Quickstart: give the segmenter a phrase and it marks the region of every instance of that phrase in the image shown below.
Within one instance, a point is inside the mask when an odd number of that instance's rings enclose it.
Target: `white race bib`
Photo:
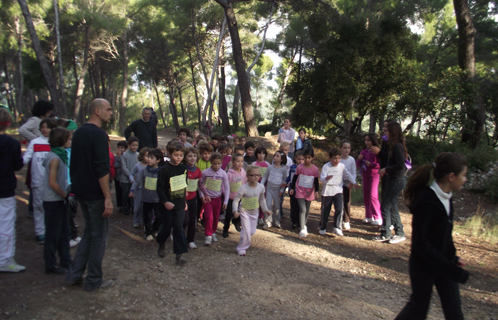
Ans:
[[[315,177],[311,176],[301,175],[303,174],[299,175],[299,181],[298,185],[301,187],[310,189],[313,188],[314,178]]]

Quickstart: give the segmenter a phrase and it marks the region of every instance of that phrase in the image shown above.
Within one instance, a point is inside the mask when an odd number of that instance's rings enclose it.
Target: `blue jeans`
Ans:
[[[387,238],[391,238],[391,233],[390,226],[393,225],[397,236],[404,236],[403,226],[400,217],[398,207],[398,202],[399,194],[403,191],[406,181],[406,177],[401,178],[395,178],[393,179],[387,178],[385,183],[386,189],[382,191],[381,211],[383,222],[381,229],[381,236],[385,236]]]
[[[78,246],[75,256],[73,260],[66,278],[67,282],[72,284],[81,280],[87,266],[88,270],[84,285],[84,290],[89,291],[99,288],[103,281],[102,263],[107,242],[109,222],[109,218],[102,218],[105,209],[104,200],[88,201],[78,199],[85,221],[85,227],[81,241]]]

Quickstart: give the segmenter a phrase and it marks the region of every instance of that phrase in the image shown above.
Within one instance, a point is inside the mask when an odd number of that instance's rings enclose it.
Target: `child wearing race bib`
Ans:
[[[252,235],[256,232],[259,210],[260,206],[266,214],[271,215],[271,211],[268,210],[264,195],[264,185],[257,183],[261,176],[260,171],[260,167],[253,165],[247,166],[247,183],[242,186],[237,193],[233,201],[233,214],[235,218],[240,216],[242,226],[239,244],[237,247],[237,253],[241,256],[246,256],[246,250],[250,247]]]
[[[161,220],[159,216],[159,197],[157,193],[157,182],[159,171],[164,162],[163,152],[159,148],[154,149],[150,149],[144,159],[147,161],[147,166],[136,175],[136,178],[132,185],[129,197],[136,197],[135,191],[142,185],[141,191],[142,195],[141,194],[142,201],[141,205],[143,214],[144,238],[148,241],[153,241],[153,230],[156,229],[157,231],[161,223]],[[155,219],[151,218],[155,215]],[[154,221],[152,226],[153,219]]]
[[[210,156],[211,167],[203,171],[199,186],[199,194],[203,203],[204,215],[205,239],[204,245],[208,246],[211,245],[212,241],[218,241],[215,233],[217,228],[219,216],[221,210],[226,210],[229,198],[229,194],[230,188],[227,175],[225,171],[221,170],[222,157],[220,153],[215,152]],[[223,205],[222,202],[222,193],[223,195]]]
[[[286,185],[285,181],[288,171],[286,166],[287,162],[287,158],[282,150],[274,153],[273,161],[273,165],[270,165],[266,171],[260,183],[264,186],[266,182],[266,199],[268,208],[272,208],[273,214],[265,217],[265,222],[263,229],[271,228],[273,221],[277,228],[281,228],[280,217],[280,200],[283,194]]]
[[[223,238],[228,238],[228,232],[233,215],[233,200],[241,186],[245,184],[247,180],[246,172],[243,168],[244,161],[243,159],[243,155],[235,154],[232,158],[232,168],[228,171],[228,176],[230,191],[226,214],[223,231]],[[240,232],[240,218],[233,219],[233,223],[236,229]]]
[[[256,160],[256,161],[250,164],[252,164],[258,166],[262,169],[260,169],[261,176],[258,182],[261,182],[261,180],[270,164],[265,160],[267,156],[267,149],[263,147],[259,147],[255,150]],[[262,210],[259,210],[259,214],[258,225],[264,225],[264,214]]]
[[[188,181],[186,198],[188,207],[185,213],[185,217],[183,226],[187,229],[187,240],[189,249],[196,249],[197,247],[194,241],[196,229],[198,206],[199,204],[197,200],[198,196],[198,187],[202,174],[201,170],[196,165],[198,157],[197,149],[192,147],[185,150],[184,163],[188,168],[187,175]]]
[[[168,155],[170,159],[159,171],[157,183],[157,192],[160,200],[159,211],[161,214],[163,222],[156,239],[159,245],[158,254],[161,258],[165,256],[165,244],[166,240],[170,235],[173,228],[173,246],[177,264],[184,264],[188,261],[182,255],[188,252],[187,244],[183,226],[183,221],[187,207],[186,200],[187,178],[187,167],[180,162],[183,160],[185,148],[180,142],[175,142],[168,145]]]
[[[288,194],[293,195],[294,193],[299,205],[299,219],[301,231],[299,233],[300,238],[306,237],[308,233],[306,225],[309,213],[311,202],[318,197],[318,193],[319,183],[318,184],[319,171],[317,167],[311,163],[314,157],[314,153],[313,149],[306,149],[303,153],[304,163],[297,166],[291,185],[291,189]]]
[[[325,235],[329,216],[331,211],[332,204],[334,204],[334,208],[335,212],[334,217],[334,227],[333,232],[339,236],[343,236],[342,227],[342,209],[343,207],[342,202],[343,180],[348,181],[353,181],[354,179],[352,175],[341,161],[341,151],[335,148],[329,149],[329,157],[330,161],[323,166],[320,178],[323,184],[322,191],[322,197],[321,220],[319,228],[319,232],[321,235]],[[349,182],[349,187],[353,187],[352,182]]]

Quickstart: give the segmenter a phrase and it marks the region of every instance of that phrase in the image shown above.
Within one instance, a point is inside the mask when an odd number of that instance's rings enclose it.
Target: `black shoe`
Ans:
[[[223,234],[222,237],[224,238],[228,238],[229,237],[228,232],[228,230],[223,230]]]
[[[186,263],[187,263],[187,262],[186,258],[181,255],[183,254],[179,254],[177,255],[176,256],[176,263],[180,265],[182,265]]]
[[[165,244],[161,245],[159,245],[158,253],[159,257],[163,258],[165,255]]]
[[[236,230],[239,232],[241,232],[241,224],[239,223],[235,223],[234,225]]]
[[[81,277],[77,279],[72,282],[69,282],[70,287],[71,286],[75,286],[83,284],[84,280],[83,277]]]
[[[49,270],[46,270],[46,274],[64,275],[68,273],[68,269],[58,266],[55,267]]]

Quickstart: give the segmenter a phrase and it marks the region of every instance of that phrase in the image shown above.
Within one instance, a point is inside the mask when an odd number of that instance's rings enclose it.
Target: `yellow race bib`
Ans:
[[[206,188],[213,191],[217,192],[221,191],[221,188],[222,180],[216,180],[208,177],[206,180]]]
[[[186,180],[186,174],[181,175],[175,176],[170,178],[170,184],[171,190],[172,192],[184,189],[187,187]]]
[[[194,192],[198,190],[198,180],[200,179],[188,179],[187,188],[187,192]]]
[[[154,192],[157,188],[157,178],[150,177],[146,177],[145,181],[144,188],[148,190],[153,190]]]
[[[253,197],[251,198],[242,198],[241,203],[242,201],[242,208],[246,210],[254,210],[259,208],[259,197]]]
[[[260,172],[262,178],[267,170],[267,167],[260,167]]]
[[[230,193],[238,192],[238,191],[242,184],[242,181],[240,181],[238,182],[230,183]]]

